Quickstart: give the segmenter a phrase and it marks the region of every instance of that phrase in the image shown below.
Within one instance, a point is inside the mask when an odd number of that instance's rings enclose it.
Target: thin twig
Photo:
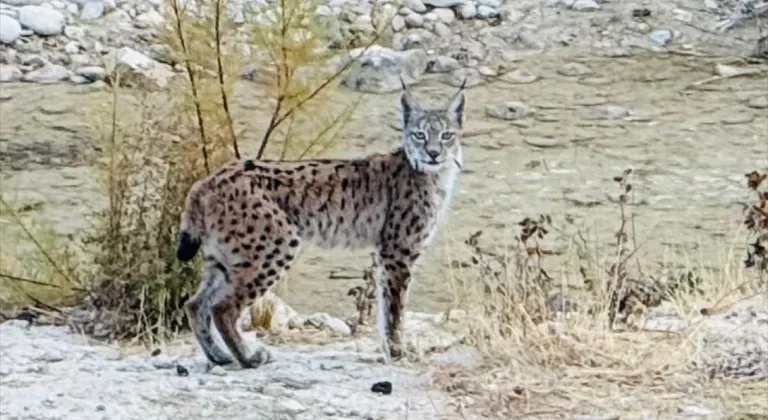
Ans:
[[[33,284],[41,286],[64,289],[72,290],[82,292],[88,292],[88,290],[82,288],[74,287],[69,287],[46,282],[36,280],[27,278],[20,277],[0,272],[0,278],[4,278],[10,280],[18,282]]]
[[[215,34],[216,54],[218,79],[219,83],[223,109],[226,115],[228,128],[230,133],[232,144],[234,149],[235,157],[240,160],[241,157],[239,151],[236,133],[235,132],[233,119],[229,107],[228,95],[225,88],[224,73],[222,61],[221,42],[221,17],[222,13],[221,0],[216,0],[215,5],[215,26],[214,30]]]
[[[188,75],[191,89],[195,106],[196,115],[202,143],[201,148],[204,161],[204,166],[207,174],[210,173],[209,161],[207,149],[207,141],[204,122],[202,112],[195,76],[189,57],[189,51],[186,44],[182,22],[181,11],[179,7],[178,0],[171,0],[171,5],[176,22],[175,28],[184,56],[184,66]]]

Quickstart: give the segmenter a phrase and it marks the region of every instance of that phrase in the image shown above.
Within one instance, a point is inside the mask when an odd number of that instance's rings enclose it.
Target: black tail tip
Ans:
[[[186,262],[192,260],[195,256],[199,249],[201,245],[200,240],[195,238],[187,232],[181,232],[176,252],[176,256],[179,261]]]

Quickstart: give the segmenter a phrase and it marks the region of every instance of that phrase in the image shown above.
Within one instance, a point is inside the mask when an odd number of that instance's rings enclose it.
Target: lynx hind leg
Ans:
[[[215,268],[213,264],[207,263],[203,268],[203,277],[198,292],[185,303],[185,310],[190,328],[193,332],[207,359],[212,363],[216,365],[227,365],[233,362],[232,358],[217,345],[213,337],[211,329],[212,317],[210,309],[206,303],[216,291],[215,284],[224,273]]]
[[[242,231],[230,232],[232,238],[236,238],[230,246],[220,243],[220,248],[226,251],[233,263],[227,270],[227,289],[221,293],[217,293],[215,300],[210,302],[214,323],[222,338],[232,354],[244,368],[253,368],[264,362],[265,356],[264,351],[260,350],[250,355],[237,328],[237,321],[243,309],[250,306],[254,301],[262,296],[282,278],[293,262],[300,246],[298,231],[279,208],[263,200],[261,207],[252,208],[249,220],[245,221],[246,225],[239,227]]]
[[[382,349],[386,357],[397,359],[402,358],[404,349],[403,336],[403,329],[404,315],[408,289],[411,277],[411,268],[413,264],[413,259],[408,257],[400,257],[387,253],[379,253],[379,269],[376,282],[379,333],[382,340]]]

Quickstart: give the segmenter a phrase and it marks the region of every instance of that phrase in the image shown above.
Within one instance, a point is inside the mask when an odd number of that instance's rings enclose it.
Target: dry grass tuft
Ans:
[[[742,324],[731,313],[751,313],[747,304],[766,306],[768,297],[758,261],[759,247],[751,251],[756,263],[749,266],[729,257],[718,271],[694,270],[652,273],[632,258],[637,249],[632,234],[630,170],[615,179],[619,187],[619,219],[615,248],[601,261],[590,250],[598,249],[577,230],[564,236],[572,238],[570,265],[576,265],[579,270],[563,270],[557,280],[544,269],[542,261],[550,255],[548,233],[554,230],[564,233],[567,229],[553,227],[553,219],[547,215],[521,220],[511,245],[493,247],[482,245],[480,231],[463,242],[459,258],[452,262],[457,309],[465,311],[464,342],[476,348],[484,359],[480,370],[448,369],[435,377],[438,385],[456,396],[457,411],[481,408],[485,415],[497,418],[571,418],[575,415],[619,416],[623,418],[661,417],[673,418],[688,410],[708,410],[728,416],[764,413],[768,408],[768,365],[766,361],[768,334],[760,333],[760,321]],[[753,209],[766,205],[761,192],[746,220],[759,219],[754,225],[761,226],[765,213]]]

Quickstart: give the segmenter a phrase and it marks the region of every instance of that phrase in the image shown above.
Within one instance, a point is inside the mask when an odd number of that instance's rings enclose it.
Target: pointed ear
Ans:
[[[406,127],[408,124],[415,111],[419,110],[419,106],[416,104],[408,91],[404,91],[402,95],[400,100],[402,109],[402,119],[403,127]]]
[[[447,108],[448,117],[452,119],[461,129],[464,121],[464,111],[466,98],[463,90],[464,86],[462,83],[462,86],[453,99],[452,103]]]

